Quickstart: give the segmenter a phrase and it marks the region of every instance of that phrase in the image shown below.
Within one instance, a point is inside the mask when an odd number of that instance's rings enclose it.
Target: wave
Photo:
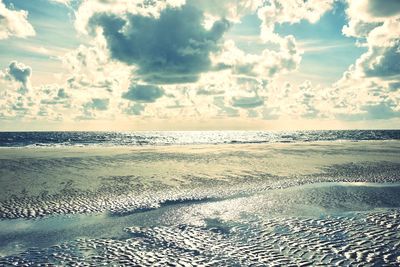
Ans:
[[[26,147],[30,148],[45,147],[73,147],[104,146],[108,147],[117,146],[156,146],[179,145],[223,144],[244,144],[277,143],[309,142],[326,141],[350,141],[379,140],[400,140],[400,130],[331,130],[327,131],[304,131],[282,132],[260,131],[197,131],[155,132],[0,132],[0,147]]]

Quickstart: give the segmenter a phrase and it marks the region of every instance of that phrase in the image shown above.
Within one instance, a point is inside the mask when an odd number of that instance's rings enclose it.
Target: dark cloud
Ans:
[[[32,70],[29,66],[25,66],[24,64],[14,61],[12,62],[11,62],[7,70],[8,76],[8,78],[19,82],[23,85],[22,86],[19,91],[23,94],[27,92],[28,91],[29,81],[30,75],[31,77]]]
[[[255,108],[264,105],[264,100],[258,96],[253,96],[255,97],[241,97],[233,98],[232,101],[232,106],[242,108]]]
[[[122,18],[114,14],[98,13],[90,19],[90,27],[100,26],[107,41],[108,47],[113,58],[131,65],[135,65],[139,68],[137,72],[143,80],[152,83],[173,83],[196,82],[200,73],[207,71],[211,68],[211,62],[209,56],[210,52],[218,50],[218,42],[229,27],[228,20],[217,20],[209,30],[205,29],[203,25],[203,13],[190,5],[186,5],[180,8],[167,8],[161,12],[159,18],[129,14]]]
[[[105,98],[104,99],[96,98],[92,98],[92,100],[84,105],[84,108],[88,110],[93,110],[104,111],[108,109],[109,103],[109,99]]]
[[[392,91],[396,91],[400,89],[400,81],[398,82],[394,82],[389,84],[389,90]]]
[[[396,0],[369,0],[368,3],[368,12],[377,17],[387,17],[395,15],[400,13],[400,1]]]
[[[366,75],[372,77],[387,77],[400,75],[400,39],[398,39],[393,46],[389,47],[376,47],[372,48],[372,52],[360,63],[364,66],[363,67]],[[379,60],[375,59],[379,58]]]
[[[122,97],[128,100],[139,102],[148,103],[154,102],[165,94],[163,89],[157,86],[153,85],[132,84],[129,88],[128,92],[123,93]]]
[[[198,90],[196,94],[199,95],[221,95],[225,93],[225,91],[223,90],[218,90],[214,88],[215,89],[206,89],[202,88]]]
[[[10,63],[8,72],[15,80],[20,82],[23,84],[27,84],[27,83],[32,72],[31,68],[22,64],[18,63],[15,61],[14,61]]]
[[[60,98],[68,98],[68,96],[66,92],[65,93],[65,89],[61,88],[60,88],[57,93],[57,97]]]

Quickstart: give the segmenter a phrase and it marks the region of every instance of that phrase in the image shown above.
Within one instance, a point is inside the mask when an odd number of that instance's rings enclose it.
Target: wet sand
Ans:
[[[30,148],[0,149],[0,265],[49,263],[62,264],[151,265],[158,262],[161,267],[168,263],[186,265],[256,265],[335,265],[367,265],[400,264],[400,185],[400,141],[362,141],[358,142],[331,142],[280,144],[177,146],[154,147],[74,148]]]

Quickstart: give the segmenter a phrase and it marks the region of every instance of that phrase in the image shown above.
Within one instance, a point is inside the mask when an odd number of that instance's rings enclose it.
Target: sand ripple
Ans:
[[[57,265],[80,266],[236,266],[312,266],[320,265],[331,266],[400,266],[400,209],[391,209],[365,213],[358,213],[348,217],[302,218],[279,218],[243,221],[239,223],[220,222],[202,227],[186,225],[150,227],[129,227],[124,230],[131,235],[126,239],[80,239],[40,250],[32,248],[21,254],[0,258],[1,266],[48,266]]]

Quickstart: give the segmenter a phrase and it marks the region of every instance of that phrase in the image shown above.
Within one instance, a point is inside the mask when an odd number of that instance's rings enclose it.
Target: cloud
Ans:
[[[389,83],[389,91],[396,91],[400,89],[400,81],[396,82]]]
[[[374,77],[382,79],[398,81],[400,78],[400,65],[397,63],[400,62],[400,2],[396,1],[377,1],[373,0],[365,1],[357,1],[349,0],[349,5],[346,12],[349,19],[349,24],[343,28],[343,33],[348,36],[363,38],[365,47],[369,48],[367,52],[360,56],[354,65],[350,67],[348,73],[353,77]]]
[[[399,78],[386,80],[381,77],[365,77],[358,74],[356,69],[353,65],[343,76],[343,78],[333,85],[328,94],[326,102],[327,106],[331,108],[330,111],[337,119],[344,120],[349,120],[353,121],[357,120],[388,119],[395,117],[400,117],[400,96],[396,90],[396,84],[400,82]]]
[[[400,15],[400,2],[396,0],[348,0],[348,6],[347,13],[349,17],[358,19],[359,20],[367,22],[382,22],[390,18],[394,18]]]
[[[357,62],[357,67],[362,69],[363,74],[368,77],[372,77],[391,78],[400,79],[400,37],[393,46],[387,47],[381,47],[371,46],[368,52],[361,57]],[[399,25],[400,28],[400,22]]]
[[[23,63],[19,63],[15,61],[14,61],[10,63],[8,70],[9,75],[15,79],[15,80],[20,82],[25,85],[28,83],[29,79],[30,75],[31,77],[32,70],[29,66],[25,66]]]
[[[142,114],[142,113],[145,109],[145,105],[141,103],[133,103],[135,104],[131,105],[123,110],[124,113],[130,115],[135,115],[137,116]]]
[[[19,63],[15,61],[13,61],[8,65],[10,66],[6,69],[5,76],[6,79],[13,80],[18,82],[22,85],[19,90],[23,94],[24,94],[29,90],[30,86],[30,78],[32,71],[32,69],[28,66],[24,65],[23,63]]]
[[[343,26],[342,31],[342,33],[346,36],[350,37],[363,38],[367,37],[368,35],[373,29],[382,24],[381,22],[366,22],[356,19],[351,19],[348,23],[347,25]]]
[[[90,27],[89,21],[95,14],[106,13],[110,14],[114,14],[118,16],[124,16],[124,14],[130,14],[153,17],[155,18],[160,16],[161,11],[167,8],[176,8],[181,6],[185,4],[185,0],[159,0],[155,1],[143,0],[134,0],[136,1],[128,0],[83,0],[76,13],[75,27],[78,32],[82,33],[87,34]]]
[[[225,93],[225,91],[220,89],[220,90],[214,88],[212,89],[199,88],[201,89],[197,90],[196,94],[199,95],[220,95]]]
[[[213,103],[218,109],[218,116],[239,117],[239,113],[238,110],[231,107],[225,103],[225,99],[224,96],[217,96],[213,98]]]
[[[203,27],[203,16],[202,12],[191,6],[186,5],[180,8],[167,8],[162,10],[158,18],[131,14],[125,14],[125,18],[110,13],[100,13],[93,16],[89,22],[92,27],[101,27],[112,58],[138,67],[137,73],[144,81],[154,83],[184,83],[197,81],[200,73],[209,71],[211,67],[210,52],[218,51],[218,43],[229,26],[228,21],[222,19],[215,22],[209,31]]]
[[[394,118],[400,118],[400,111],[395,109],[396,105],[392,102],[382,102],[380,103],[368,104],[362,105],[358,113],[342,113],[336,114],[336,118],[343,120],[351,121],[368,120],[384,120]]]
[[[50,2],[52,2],[65,5],[68,6],[71,2],[73,0],[50,0]]]
[[[18,11],[16,10],[8,9],[2,1],[0,0],[0,39],[6,39],[12,36],[23,38],[35,35],[35,31],[32,25],[28,22],[27,18],[28,16],[28,12],[23,10]]]
[[[256,78],[257,79],[268,80],[282,73],[286,73],[297,69],[301,60],[301,52],[297,48],[296,42],[293,36],[289,35],[281,39],[278,51],[275,51],[271,49],[265,49],[259,54],[248,54],[236,47],[235,43],[231,40],[225,42],[224,46],[221,52],[214,58],[215,64],[217,64],[223,68],[230,68],[233,74]]]
[[[110,100],[105,98],[104,99],[98,98],[92,98],[90,102],[89,102],[84,105],[84,108],[88,110],[92,110],[103,111],[108,110],[109,106],[109,104]]]
[[[145,103],[151,103],[156,101],[156,100],[164,95],[164,90],[158,86],[152,85],[136,84],[132,84],[127,92],[123,93],[122,97],[128,100],[140,102]]]
[[[45,105],[62,105],[67,108],[70,106],[70,96],[66,91],[64,88],[59,88],[59,86],[55,85],[48,85],[46,86],[42,86],[42,88],[35,90],[39,91],[37,95],[38,99],[40,99],[40,104]]]
[[[226,18],[231,21],[240,22],[241,17],[246,15],[255,11],[260,4],[260,1],[254,0],[221,0],[217,1],[213,0],[200,0],[202,1],[194,0],[188,0],[187,3],[191,5],[195,6],[206,13],[214,17],[222,17]]]
[[[363,46],[367,47],[368,51],[361,55],[354,64],[350,66],[343,76],[333,87],[332,99],[335,101],[334,108],[338,119],[354,120],[387,119],[400,116],[400,98],[397,91],[400,80],[400,2],[383,0],[383,1],[370,0],[366,1],[357,1],[349,0],[346,12],[349,19],[349,24],[342,29],[345,35],[356,37],[364,41]]]
[[[11,118],[32,117],[33,111],[37,100],[31,87],[30,82],[31,68],[20,63],[13,61],[4,71],[0,71],[0,117],[5,118]]]
[[[65,89],[61,88],[60,88],[57,93],[57,97],[61,99],[66,98],[68,98],[69,97],[67,93],[66,94]]]
[[[262,20],[261,31],[261,37],[266,41],[275,42],[279,43],[281,38],[274,32],[275,24],[290,23],[298,23],[302,20],[306,20],[312,23],[317,22],[323,14],[332,8],[334,0],[310,0],[306,1],[292,0],[269,0],[264,6],[258,10],[258,17]]]
[[[76,49],[69,52],[62,57],[63,64],[69,71],[64,87],[68,91],[78,96],[81,95],[82,101],[85,100],[81,105],[83,105],[93,97],[93,93],[98,98],[109,98],[114,100],[110,102],[113,102],[120,100],[122,92],[129,86],[130,78],[131,68],[121,63],[110,60],[106,47],[106,42],[101,36],[97,36],[89,45],[81,45]]]
[[[391,0],[348,0],[348,8],[346,9],[346,13],[349,19],[348,24],[343,27],[342,31],[346,36],[350,36],[360,38],[364,38],[368,37],[369,33],[376,28],[378,28],[385,22],[398,19],[400,15],[400,2]],[[397,34],[399,37],[398,30],[394,29],[393,34]]]
[[[232,105],[233,107],[246,108],[254,108],[265,105],[264,104],[264,99],[258,96],[255,96],[251,97],[233,97],[232,100]]]

